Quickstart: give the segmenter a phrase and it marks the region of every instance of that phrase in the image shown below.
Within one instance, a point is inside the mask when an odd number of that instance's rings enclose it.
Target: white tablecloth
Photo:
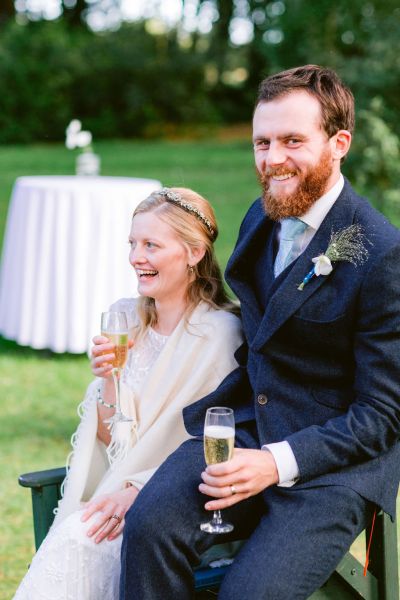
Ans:
[[[159,181],[146,179],[106,177],[43,177],[19,177],[15,184],[10,204],[4,240],[0,278],[0,332],[4,337],[37,349],[50,349],[56,352],[82,353],[89,349],[92,336],[100,332],[100,313],[105,310],[118,298],[136,295],[136,277],[128,259],[129,248],[128,241],[132,213],[138,203],[161,185]]]

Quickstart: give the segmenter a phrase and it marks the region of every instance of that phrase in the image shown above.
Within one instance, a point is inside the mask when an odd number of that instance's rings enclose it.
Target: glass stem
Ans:
[[[215,510],[213,514],[213,523],[217,525],[218,525],[222,523],[222,519],[221,512],[220,510]]]
[[[113,380],[115,389],[116,405],[115,414],[119,414],[121,413],[120,402],[120,381],[121,369],[119,368],[113,368],[112,371]]]

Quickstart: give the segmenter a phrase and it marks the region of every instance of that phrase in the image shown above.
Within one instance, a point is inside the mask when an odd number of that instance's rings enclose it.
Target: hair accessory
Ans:
[[[209,231],[212,237],[214,238],[215,232],[211,223],[202,212],[191,204],[183,200],[183,198],[177,193],[168,188],[165,187],[160,191],[155,192],[160,195],[165,196],[166,200],[171,202],[180,206],[186,211],[193,214],[193,215],[204,223]]]

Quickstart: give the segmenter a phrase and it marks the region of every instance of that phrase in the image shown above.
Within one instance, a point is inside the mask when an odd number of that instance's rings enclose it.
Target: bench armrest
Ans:
[[[18,479],[19,484],[23,487],[32,488],[39,488],[43,487],[56,485],[60,485],[64,479],[66,474],[66,468],[64,467],[47,470],[34,472],[20,475]]]
[[[38,549],[53,522],[55,516],[54,511],[61,497],[61,486],[66,474],[66,468],[62,467],[49,470],[23,474],[18,479],[19,483],[22,487],[31,488],[33,518],[35,545],[36,550]]]

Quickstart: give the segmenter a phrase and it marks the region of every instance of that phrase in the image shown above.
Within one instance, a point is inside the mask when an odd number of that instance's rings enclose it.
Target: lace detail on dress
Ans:
[[[138,393],[150,370],[157,359],[165,344],[168,338],[159,334],[150,328],[139,342],[129,352],[127,363],[122,373],[121,381],[132,391],[131,401],[135,403],[135,413],[140,419],[140,408],[139,404],[140,400]],[[107,454],[111,468],[116,469],[121,462],[125,460],[132,445],[132,433],[138,441],[138,422],[116,422],[111,425],[110,431],[112,439],[107,449]]]
[[[127,363],[123,371],[121,381],[135,393],[137,392],[155,362],[169,337],[161,335],[150,327],[143,338],[129,351]],[[137,323],[137,318],[135,310],[135,306],[137,299],[128,298],[119,300],[111,306],[111,310],[117,310],[126,313],[130,332],[133,332],[134,328]]]
[[[96,512],[88,522],[83,523],[80,519],[82,512],[78,511],[66,518],[56,529],[49,532],[33,559],[30,567],[15,595],[14,600],[114,600],[118,598],[120,565],[120,551],[122,539],[122,534],[112,541],[105,540],[97,544],[85,534],[98,515]]]
[[[162,350],[169,336],[164,336],[149,328],[144,337],[140,340],[138,344],[133,346],[129,353],[127,363],[122,374],[122,380],[134,393],[138,391],[149,372]]]

